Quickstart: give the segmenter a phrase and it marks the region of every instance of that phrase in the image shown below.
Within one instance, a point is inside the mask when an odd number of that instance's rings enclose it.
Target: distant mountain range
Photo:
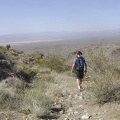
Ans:
[[[112,30],[108,31],[101,31],[85,32],[46,32],[34,33],[18,34],[12,34],[0,35],[0,43],[6,43],[21,42],[34,41],[32,42],[37,41],[53,41],[53,40],[57,41],[61,40],[59,41],[64,40],[73,40],[77,39],[75,40],[82,39],[80,40],[85,39],[87,39],[85,40],[92,38],[97,38],[106,39],[113,38],[115,40],[114,38],[116,38],[119,42],[120,38],[120,30]]]

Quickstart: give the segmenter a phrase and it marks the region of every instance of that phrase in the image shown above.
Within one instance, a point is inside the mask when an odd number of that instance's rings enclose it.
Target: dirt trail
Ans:
[[[62,96],[60,97],[58,102],[65,106],[66,107],[65,111],[61,111],[60,114],[60,118],[59,116],[58,120],[83,120],[87,119],[92,120],[119,120],[120,118],[119,109],[120,111],[120,105],[119,105],[115,103],[106,104],[102,106],[98,106],[100,105],[94,103],[93,101],[89,101],[85,100],[86,93],[88,92],[87,90],[87,86],[92,82],[84,79],[83,83],[84,91],[80,92],[78,91],[75,78],[74,78],[73,74],[68,73],[66,74],[59,74],[55,73],[57,74],[53,74],[55,81],[56,84],[54,89],[62,90],[61,91]],[[119,112],[114,112],[117,111]]]

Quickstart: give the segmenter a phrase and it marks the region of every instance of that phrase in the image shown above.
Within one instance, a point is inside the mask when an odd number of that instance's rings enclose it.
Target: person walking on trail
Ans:
[[[78,51],[76,53],[76,58],[73,64],[72,65],[72,72],[76,71],[75,72],[76,76],[77,80],[76,78],[77,82],[77,83],[79,91],[81,91],[83,89],[81,85],[82,85],[82,80],[84,76],[84,73],[88,72],[87,71],[87,65],[85,60],[83,56],[82,58],[82,52]]]

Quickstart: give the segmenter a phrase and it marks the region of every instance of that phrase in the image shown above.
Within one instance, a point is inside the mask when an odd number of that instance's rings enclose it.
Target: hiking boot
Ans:
[[[81,86],[79,90],[79,92],[81,92],[85,89]]]

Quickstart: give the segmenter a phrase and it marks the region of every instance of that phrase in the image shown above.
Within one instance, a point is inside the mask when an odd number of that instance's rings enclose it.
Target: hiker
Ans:
[[[84,76],[84,73],[88,72],[87,71],[87,65],[85,60],[82,56],[82,52],[81,51],[77,51],[76,54],[76,58],[72,66],[72,72],[76,71],[75,72],[77,80],[77,83],[79,91],[81,91],[83,89],[81,85],[82,84],[82,80]]]

